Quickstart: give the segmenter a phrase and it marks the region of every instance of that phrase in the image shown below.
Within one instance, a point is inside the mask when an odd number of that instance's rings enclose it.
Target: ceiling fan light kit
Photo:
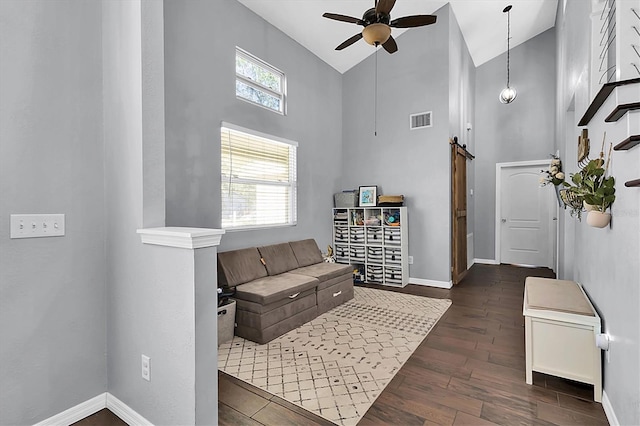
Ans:
[[[517,95],[516,90],[510,86],[510,11],[513,5],[509,5],[503,9],[503,13],[507,13],[508,18],[507,39],[507,83],[506,87],[500,93],[499,98],[500,102],[504,104],[508,104],[514,101]]]
[[[383,44],[388,40],[391,34],[391,28],[387,25],[380,23],[374,23],[365,27],[362,32],[362,36],[367,43],[375,46]]]
[[[336,47],[336,50],[341,50],[353,44],[362,38],[369,44],[377,47],[381,45],[388,53],[395,53],[398,49],[395,41],[391,34],[391,28],[410,28],[423,26],[432,24],[436,22],[437,17],[433,15],[420,15],[406,16],[391,20],[390,15],[391,10],[395,4],[396,0],[378,0],[374,2],[374,7],[364,12],[362,19],[333,13],[324,13],[322,17],[363,26],[362,32],[351,37]]]

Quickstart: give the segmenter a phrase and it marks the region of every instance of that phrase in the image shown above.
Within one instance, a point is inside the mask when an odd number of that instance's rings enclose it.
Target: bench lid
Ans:
[[[556,311],[589,316],[596,316],[589,301],[586,298],[579,285],[575,281],[562,280],[534,277],[527,277],[525,283],[525,291],[527,303],[529,309],[547,310]]]

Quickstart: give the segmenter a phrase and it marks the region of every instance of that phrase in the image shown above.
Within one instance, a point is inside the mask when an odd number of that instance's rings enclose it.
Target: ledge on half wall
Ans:
[[[203,248],[207,247],[218,246],[225,230],[208,228],[172,227],[160,227],[156,228],[150,228],[138,229],[137,233],[141,235],[142,243],[149,244],[191,249]]]

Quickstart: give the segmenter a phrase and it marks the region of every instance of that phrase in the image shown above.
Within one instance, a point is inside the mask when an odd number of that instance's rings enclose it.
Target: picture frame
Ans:
[[[588,157],[590,149],[590,141],[588,135],[588,129],[583,129],[581,134],[578,138],[578,149],[577,162],[580,163]]]
[[[375,207],[377,204],[377,186],[360,186],[359,189],[359,199],[358,197],[360,207]]]

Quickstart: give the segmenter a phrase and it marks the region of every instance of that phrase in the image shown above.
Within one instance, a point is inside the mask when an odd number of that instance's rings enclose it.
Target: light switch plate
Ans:
[[[12,214],[10,217],[10,225],[11,233],[10,235],[12,239],[25,238],[52,237],[61,236],[65,235],[65,214]]]

